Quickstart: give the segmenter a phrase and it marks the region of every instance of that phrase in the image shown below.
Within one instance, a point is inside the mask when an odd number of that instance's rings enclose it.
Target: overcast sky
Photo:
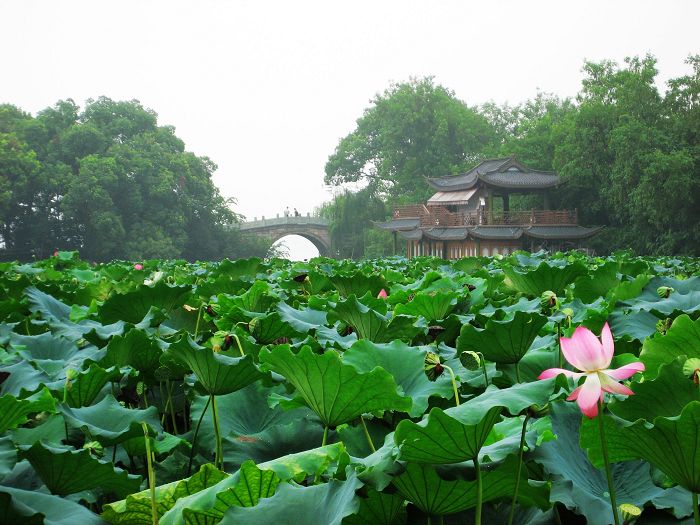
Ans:
[[[341,137],[353,130],[355,122],[375,94],[410,77],[432,75],[471,106],[489,101],[516,104],[535,96],[538,90],[572,97],[579,91],[583,60],[613,59],[622,62],[626,56],[651,53],[657,56],[661,82],[690,71],[684,60],[691,53],[700,53],[700,4],[697,0],[473,1],[309,1],[137,0],[0,0],[0,102],[12,103],[33,114],[63,98],[72,98],[82,106],[87,98],[137,99],[158,113],[160,124],[172,124],[190,151],[211,157],[219,167],[214,179],[224,195],[238,199],[237,211],[249,217],[274,216],[288,206],[305,213],[331,197],[323,185],[324,164]]]

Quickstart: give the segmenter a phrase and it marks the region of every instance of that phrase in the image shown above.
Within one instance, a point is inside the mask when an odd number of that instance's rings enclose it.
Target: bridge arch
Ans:
[[[271,244],[288,235],[298,235],[310,241],[318,250],[320,256],[331,256],[331,246],[329,230],[329,221],[325,218],[308,216],[291,216],[257,220],[245,222],[240,225],[241,231],[268,239]]]

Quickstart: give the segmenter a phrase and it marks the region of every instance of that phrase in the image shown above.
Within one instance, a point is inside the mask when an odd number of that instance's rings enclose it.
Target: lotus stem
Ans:
[[[516,474],[516,478],[514,491],[508,521],[508,525],[512,525],[516,507],[522,469],[527,425],[530,417],[527,413],[523,422],[520,441],[520,445],[518,463]]]
[[[153,467],[153,460],[148,429],[146,422],[141,422],[145,437],[145,443],[147,459],[148,474],[148,478],[150,493],[152,516],[152,525],[158,525],[158,518],[155,489],[156,485],[155,474]]]
[[[170,412],[172,428],[175,435],[179,434],[177,425],[174,404],[172,400],[172,393],[173,385],[170,380],[166,380],[166,386],[168,394],[168,399],[170,407]]]
[[[329,429],[328,425],[325,425],[324,430],[321,447],[325,446],[327,443],[328,433],[328,429]]]
[[[693,507],[694,523],[696,525],[700,525],[700,513],[698,507],[698,495],[696,492],[692,492],[692,503]]]
[[[563,355],[561,347],[561,324],[557,322],[557,330],[558,352],[558,365],[559,369],[564,367],[564,362]]]
[[[515,369],[516,381],[517,383],[521,383],[521,379],[519,367],[520,361],[519,361],[515,363]]]
[[[198,314],[196,322],[195,330],[194,335],[194,340],[196,341],[200,323],[201,319],[202,311],[204,304],[202,303],[199,308],[198,310]]]
[[[367,428],[366,423],[362,415],[361,414],[360,419],[363,427],[364,433],[372,453],[377,452]]]
[[[599,407],[599,413],[597,417],[601,441],[601,445],[604,462],[607,481],[609,491],[610,499],[614,522],[615,525],[620,525],[617,509],[615,489],[614,486],[607,448],[607,444],[604,432],[603,412],[604,406],[603,402],[600,402]]]
[[[116,460],[117,445],[115,444],[113,447],[112,462],[113,466]]]
[[[199,431],[203,418],[211,402],[211,397],[209,397],[199,418],[197,423],[193,437],[188,466],[187,473],[187,477],[189,477],[191,473],[191,469],[192,465],[195,448]]]
[[[243,358],[246,354],[245,354],[240,341],[239,337],[235,334],[230,334],[234,339],[236,342],[240,353]]]
[[[473,460],[475,470],[477,487],[476,504],[475,512],[474,525],[481,525],[482,504],[483,494],[482,480],[479,461],[478,458],[478,452],[477,455]]]
[[[450,367],[446,365],[442,365],[444,369],[445,369],[449,372],[454,393],[456,406],[459,406],[460,404],[459,396],[457,387],[456,383],[456,379],[455,375],[453,371]]]
[[[224,465],[222,440],[220,432],[219,421],[215,398],[214,394],[210,394],[210,398],[212,407],[212,415],[215,437],[215,467],[223,471]]]
[[[485,383],[485,388],[488,388],[489,385],[485,359],[482,353],[478,352],[477,352],[480,357],[481,367],[483,372]]]

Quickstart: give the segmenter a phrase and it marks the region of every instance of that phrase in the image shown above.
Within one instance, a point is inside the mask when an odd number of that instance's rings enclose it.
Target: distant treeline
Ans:
[[[186,152],[183,141],[175,135],[174,127],[157,125],[157,115],[136,101],[118,102],[102,97],[88,102],[82,112],[72,100],[63,100],[34,117],[11,105],[0,105],[0,257],[23,260],[50,255],[56,250],[79,250],[82,258],[99,261],[121,258],[134,260],[154,258],[215,259],[225,257],[264,255],[269,246],[254,239],[243,238],[233,225],[239,220],[210,178],[217,167],[211,160]]]
[[[657,86],[656,60],[651,56],[627,59],[622,67],[613,62],[584,63],[582,88],[574,101],[544,94],[515,107],[490,104],[471,108],[447,88],[435,84],[431,77],[394,85],[376,97],[358,120],[356,129],[341,140],[326,164],[326,182],[332,184],[358,183],[367,185],[358,193],[342,195],[324,206],[322,212],[333,220],[332,237],[342,256],[383,255],[392,247],[385,235],[372,229],[371,221],[386,219],[392,204],[423,202],[432,193],[424,178],[461,173],[485,158],[513,155],[531,168],[556,171],[567,181],[550,199],[560,208],[578,209],[581,224],[609,226],[592,243],[601,254],[626,247],[643,254],[677,254],[700,255],[700,56],[688,57],[689,74],[669,81],[662,94]],[[511,208],[530,205],[526,197],[511,203]],[[502,82],[518,81],[503,77]]]

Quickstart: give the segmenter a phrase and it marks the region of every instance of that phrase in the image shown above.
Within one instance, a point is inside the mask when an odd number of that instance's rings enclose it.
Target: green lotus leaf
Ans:
[[[338,301],[330,313],[329,321],[339,320],[353,328],[359,339],[368,339],[376,343],[388,342],[394,339],[410,340],[422,330],[414,325],[416,320],[411,317],[400,315],[391,317],[375,310],[358,301],[356,296],[352,295],[343,301]]]
[[[252,525],[283,523],[291,520],[297,523],[322,523],[326,525],[341,525],[343,518],[357,512],[359,505],[359,499],[354,492],[362,485],[353,472],[346,481],[332,480],[324,484],[307,487],[303,487],[286,483],[279,486],[275,495],[269,498],[261,500],[255,507],[232,507],[227,510],[220,525],[230,525],[244,523]],[[293,508],[293,516],[289,514]]]
[[[156,384],[155,371],[160,365],[160,358],[163,352],[156,340],[152,338],[143,330],[133,328],[124,336],[114,336],[107,345],[106,354],[98,363],[105,368],[115,366],[119,368],[128,366],[140,373],[140,379],[150,384]]]
[[[549,400],[556,386],[555,379],[531,383],[523,383],[501,390],[491,386],[481,395],[458,406],[445,409],[435,408],[418,424],[405,419],[399,423],[394,434],[395,443],[400,446],[400,459],[419,463],[448,464],[471,460],[478,456],[493,427],[500,419],[501,413],[505,409],[512,414],[517,414],[532,405],[544,406]]]
[[[227,474],[209,464],[204,464],[199,471],[187,479],[161,486],[156,488],[156,498],[158,514],[160,517],[173,507],[178,499],[192,495],[212,486],[229,477]],[[152,515],[150,491],[147,490],[136,494],[131,494],[124,500],[104,506],[103,518],[110,523],[128,525],[142,523],[148,525],[152,524]]]
[[[302,310],[295,309],[281,301],[276,307],[282,321],[290,325],[296,332],[303,333],[307,333],[312,330],[315,330],[327,323],[327,316],[326,312],[321,311],[310,308],[306,308]]]
[[[534,270],[521,269],[505,265],[502,269],[506,277],[505,282],[510,287],[531,297],[539,297],[543,292],[550,290],[561,296],[565,295],[565,287],[579,277],[588,273],[585,265],[578,261],[562,266],[554,266],[543,260]]]
[[[293,328],[290,324],[282,320],[280,313],[275,311],[255,318],[255,322],[253,327],[252,334],[258,343],[263,344],[271,344],[283,338],[290,339],[299,335],[299,332]]]
[[[140,487],[141,477],[131,475],[124,471],[115,467],[110,463],[103,462],[93,457],[88,450],[74,450],[63,447],[53,446],[39,442],[21,451],[19,455],[22,459],[27,459],[50,491],[54,494],[61,495],[72,494],[86,490],[98,489],[121,496],[138,491]]]
[[[15,428],[27,422],[27,417],[29,414],[42,412],[56,412],[56,404],[55,400],[48,389],[45,388],[28,398],[24,399],[18,399],[10,394],[0,397],[0,432],[3,433],[10,429]]]
[[[99,309],[99,317],[103,323],[114,323],[120,321],[136,324],[142,321],[153,307],[164,310],[168,312],[185,304],[191,294],[191,286],[171,286],[162,280],[151,286],[140,285],[136,290],[122,294],[116,294],[109,297]]]
[[[315,414],[308,407],[292,410],[285,410],[279,405],[273,408],[268,408],[267,399],[270,394],[281,390],[263,387],[259,381],[238,391],[216,398],[221,434],[223,438],[224,454],[226,467],[231,470],[238,468],[247,459],[251,459],[258,463],[269,461],[284,455],[309,449],[321,443],[323,430]],[[203,417],[198,438],[199,445],[205,448],[205,455],[210,453],[208,444],[215,442],[211,417]],[[196,425],[208,398],[196,397],[191,407],[192,425]]]
[[[573,292],[574,296],[580,299],[585,303],[589,303],[593,302],[602,296],[604,297],[621,283],[618,277],[618,263],[615,261],[608,261],[592,271],[575,279]]]
[[[659,317],[647,311],[629,312],[621,308],[617,308],[609,317],[610,328],[616,339],[628,338],[642,342],[647,338],[657,333],[656,325],[659,320]]]
[[[52,414],[42,422],[36,426],[32,427],[27,426],[10,431],[13,442],[17,445],[25,445],[30,446],[39,441],[60,445],[66,437],[65,421],[62,414]]]
[[[587,446],[590,439],[597,439],[595,447],[601,444],[596,431],[595,436],[591,435],[588,429],[589,425],[597,430],[597,421],[584,418],[583,425],[581,413],[575,403],[553,403],[552,408],[552,427],[558,439],[543,444],[534,451],[533,456],[553,478],[551,500],[560,502],[575,512],[583,514],[591,525],[608,525],[611,516],[607,482],[602,460],[590,462],[591,449],[588,456],[579,445],[579,426],[581,446]],[[669,491],[659,488],[653,483],[649,473],[649,465],[639,461],[625,461],[633,458],[629,456],[624,459],[620,457],[611,457],[611,462],[624,461],[612,464],[612,473],[617,495],[617,501],[629,503],[642,507],[648,502],[654,503],[664,499]],[[611,434],[607,433],[609,447],[614,446]],[[689,493],[686,501],[691,502]]]
[[[288,345],[280,345],[271,350],[265,349],[260,352],[260,361],[271,370],[284,376],[296,389],[298,394],[305,402],[320,418],[325,425],[331,427],[350,421],[364,413],[380,410],[390,410],[407,411],[411,410],[411,399],[398,393],[395,379],[385,370],[377,368],[368,373],[360,373],[352,365],[343,363],[339,355],[333,351],[328,351],[321,355],[315,354],[309,346],[304,346],[297,355],[293,353]]]
[[[250,354],[243,357],[235,357],[233,351],[216,353],[210,348],[201,347],[192,341],[189,336],[183,336],[180,340],[170,345],[164,353],[164,357],[175,361],[195,373],[198,383],[205,392],[212,395],[221,395],[231,393],[248,385],[263,377]]]
[[[457,340],[457,352],[470,350],[482,353],[486,359],[494,362],[510,364],[518,363],[523,357],[531,346],[539,331],[547,322],[547,318],[536,313],[516,312],[512,319],[500,321],[492,319],[488,320],[484,329],[479,329],[470,324],[464,324]]]
[[[645,378],[653,379],[658,373],[659,368],[662,364],[671,362],[681,356],[700,358],[700,319],[694,321],[687,315],[681,315],[674,320],[666,335],[659,334],[645,341],[639,357],[646,366]]]
[[[72,427],[87,430],[93,438],[99,441],[105,446],[113,445],[137,436],[143,436],[142,422],[146,423],[156,432],[162,430],[157,408],[152,406],[144,410],[124,408],[110,393],[99,402],[89,407],[74,408],[63,405],[59,410],[63,415],[67,424]]]
[[[409,413],[411,417],[419,417],[425,412],[430,396],[436,396],[448,399],[454,397],[450,379],[446,373],[434,382],[429,380],[424,372],[424,359],[427,351],[425,347],[418,348],[409,346],[399,340],[386,344],[376,344],[366,340],[359,340],[348,350],[343,353],[343,362],[355,367],[358,372],[365,373],[371,372],[375,367],[380,367],[390,373],[403,392],[414,401]]]
[[[328,470],[331,464],[338,461],[339,457],[345,453],[342,443],[339,443],[287,456],[257,465],[262,471],[271,470],[283,481],[294,479],[300,481],[309,476],[320,475]],[[184,509],[190,509],[196,511],[206,511],[212,508],[217,502],[217,494],[235,486],[240,478],[241,473],[237,472],[214,485],[189,496],[178,499],[172,509],[163,515],[160,521],[161,525],[184,525]],[[109,505],[118,510],[123,508],[125,502],[123,500]],[[143,491],[134,496],[148,496],[148,491]],[[159,490],[164,490],[169,486],[162,486]]]
[[[0,515],[6,524],[39,525],[104,525],[104,521],[97,515],[78,503],[53,495],[47,494],[33,490],[26,490],[5,486],[0,486]]]
[[[212,269],[211,273],[213,277],[226,276],[233,279],[237,279],[243,277],[249,277],[254,278],[260,271],[264,271],[263,262],[260,258],[252,257],[253,258],[231,260],[225,259],[219,263],[217,267]]]
[[[433,293],[420,292],[415,294],[413,298],[410,302],[403,304],[398,304],[394,310],[395,315],[405,314],[411,316],[422,316],[429,322],[438,321],[444,319],[453,309],[457,302],[457,297],[454,292],[450,293],[441,292]]]
[[[684,356],[660,367],[656,379],[642,382],[633,382],[629,385],[635,395],[627,397],[623,402],[615,398],[608,406],[611,412],[621,418],[631,422],[641,419],[651,422],[657,417],[671,417],[679,415],[685,406],[692,401],[697,401],[699,397],[698,387],[691,378],[684,375],[683,370]]]
[[[661,316],[669,316],[676,312],[692,313],[700,310],[700,277],[696,276],[686,279],[680,280],[667,277],[655,277],[646,285],[640,295],[623,303],[632,311],[649,311],[657,313]],[[673,290],[668,297],[659,297],[657,290],[661,287],[667,287]]]
[[[387,282],[383,277],[375,275],[367,275],[362,272],[357,272],[347,276],[339,275],[332,275],[329,279],[333,285],[343,297],[349,297],[352,295],[360,297],[368,293],[373,297],[377,296],[381,289],[385,289],[388,291],[389,286]]]
[[[0,480],[10,473],[17,462],[17,450],[14,444],[11,436],[4,436],[0,438]]]
[[[93,362],[87,370],[79,373],[77,377],[72,380],[70,388],[66,390],[66,403],[72,407],[82,407],[91,405],[108,382],[113,381],[121,377],[121,374],[116,367],[111,367],[106,370]],[[57,392],[62,395],[64,392]]]
[[[229,508],[234,507],[254,507],[262,498],[268,498],[273,496],[280,482],[279,477],[271,470],[262,471],[250,459],[241,466],[239,474],[239,479],[236,485],[221,492],[216,495],[216,502],[212,508],[206,511],[198,511],[184,508],[183,515],[186,524],[216,524],[220,522]]]
[[[406,523],[406,511],[404,505],[404,498],[397,493],[389,494],[370,489],[366,498],[361,498],[359,511],[355,514],[346,517],[343,521],[343,525],[402,525]]]
[[[393,484],[405,498],[413,503],[426,514],[436,516],[452,514],[475,507],[477,502],[477,482],[458,479],[449,481],[440,477],[433,466],[408,463],[405,472],[393,480]],[[512,496],[515,487],[517,466],[514,458],[493,470],[482,474],[483,492],[483,502]],[[518,499],[521,504],[545,509],[549,507],[549,491],[546,484],[532,485],[528,482],[525,469],[522,471]]]

